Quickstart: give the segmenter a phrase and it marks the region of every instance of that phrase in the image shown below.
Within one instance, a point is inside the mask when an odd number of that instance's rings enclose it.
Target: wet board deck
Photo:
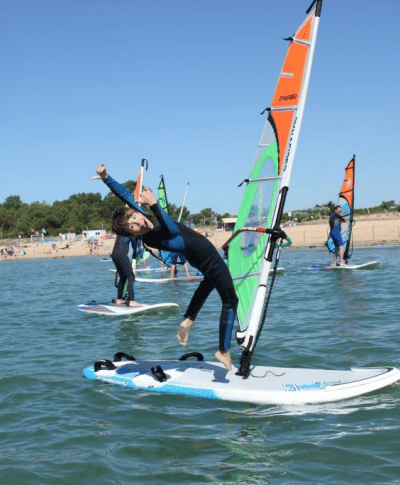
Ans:
[[[92,314],[114,316],[119,316],[137,314],[147,312],[179,307],[179,305],[175,303],[162,303],[149,305],[143,303],[141,307],[131,307],[124,305],[118,305],[114,303],[110,302],[100,302],[92,301],[85,304],[78,305],[78,310],[88,314]]]
[[[309,269],[314,270],[347,270],[368,269],[372,269],[378,266],[379,265],[379,261],[372,261],[367,263],[356,265],[348,265],[344,267],[339,266],[327,265],[316,265],[309,268]]]
[[[236,367],[233,372],[228,372],[221,363],[192,360],[179,360],[171,361],[159,360],[151,361],[121,360],[116,353],[113,362],[106,360],[96,362],[94,366],[85,368],[83,372],[87,379],[104,381],[112,384],[155,392],[221,400],[266,404],[312,404],[337,401],[365,394],[390,385],[400,379],[400,371],[396,368],[357,368],[349,370],[328,370],[253,366],[248,380],[235,375]],[[109,370],[106,366],[115,368]]]
[[[136,277],[135,280],[136,282],[153,283],[164,283],[180,281],[184,281],[188,282],[204,280],[202,279],[205,277],[201,276],[180,277],[172,278],[171,278],[167,276],[163,278],[146,278]]]

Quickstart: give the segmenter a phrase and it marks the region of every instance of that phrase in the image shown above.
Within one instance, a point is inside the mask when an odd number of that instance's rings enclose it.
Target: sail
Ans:
[[[143,176],[144,170],[147,170],[148,166],[148,162],[146,159],[142,159],[141,163],[141,167],[137,178],[135,190],[134,195],[135,201],[139,203],[140,197],[142,192],[143,184]]]
[[[238,312],[239,330],[237,334],[238,343],[243,347],[242,362],[245,357],[249,359],[254,349],[266,316],[268,296],[272,288],[273,278],[269,279],[269,274],[278,240],[285,235],[279,228],[291,174],[303,115],[322,3],[322,0],[315,0],[307,11],[305,19],[292,37],[287,39],[290,43],[265,124],[256,153],[254,165],[246,182],[246,187],[228,252],[228,264],[239,300]]]
[[[341,234],[344,245],[344,260],[347,261],[351,256],[351,238],[353,222],[354,200],[354,188],[355,166],[355,154],[346,167],[345,172],[345,176],[340,191],[337,205],[341,207],[341,216],[346,219],[346,222],[341,224]],[[335,252],[335,246],[331,237],[328,237],[327,246],[330,252]]]
[[[161,208],[167,212],[168,213],[169,213],[168,206],[165,184],[163,175],[161,175],[159,184],[158,189],[158,202]]]
[[[159,184],[158,189],[158,202],[160,206],[163,210],[169,214],[169,208],[167,196],[166,191],[165,183],[163,175],[161,175]],[[163,263],[170,267],[170,263],[169,265],[168,260],[170,253],[170,252],[164,250],[160,250],[159,253],[161,259]]]

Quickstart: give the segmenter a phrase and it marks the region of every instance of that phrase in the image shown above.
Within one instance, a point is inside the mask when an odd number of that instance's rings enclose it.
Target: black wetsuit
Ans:
[[[129,245],[132,244],[135,252],[137,240],[136,238],[129,238],[117,236],[112,253],[111,257],[115,265],[119,277],[119,281],[117,286],[118,294],[118,299],[122,299],[124,295],[124,289],[127,281],[128,282],[127,289],[127,301],[134,301],[134,292],[135,278],[132,266],[132,262],[128,256],[129,250]]]
[[[154,229],[140,237],[145,244],[156,249],[182,253],[190,264],[197,269],[204,275],[204,279],[195,292],[184,316],[194,320],[199,312],[211,291],[215,288],[219,293],[222,303],[222,309],[220,319],[219,347],[222,352],[230,349],[230,343],[238,302],[231,275],[227,266],[212,243],[197,232],[181,223],[173,221],[170,217],[157,203],[151,208],[157,220]],[[104,183],[122,200],[131,207],[150,217],[135,201],[131,193],[109,176]]]

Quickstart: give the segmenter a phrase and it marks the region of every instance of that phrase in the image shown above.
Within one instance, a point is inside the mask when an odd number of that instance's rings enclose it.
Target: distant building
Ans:
[[[232,217],[230,218],[222,218],[222,226],[223,230],[228,231],[233,231],[235,225],[237,220],[237,217]]]
[[[82,233],[83,237],[88,238],[94,238],[98,239],[105,235],[106,234],[106,230],[100,229],[102,230],[90,230],[82,231]]]

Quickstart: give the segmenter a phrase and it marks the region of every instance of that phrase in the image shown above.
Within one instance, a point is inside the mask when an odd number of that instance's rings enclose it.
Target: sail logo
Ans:
[[[279,101],[287,101],[296,100],[298,95],[296,94],[291,94],[287,95],[283,95],[279,97]]]

